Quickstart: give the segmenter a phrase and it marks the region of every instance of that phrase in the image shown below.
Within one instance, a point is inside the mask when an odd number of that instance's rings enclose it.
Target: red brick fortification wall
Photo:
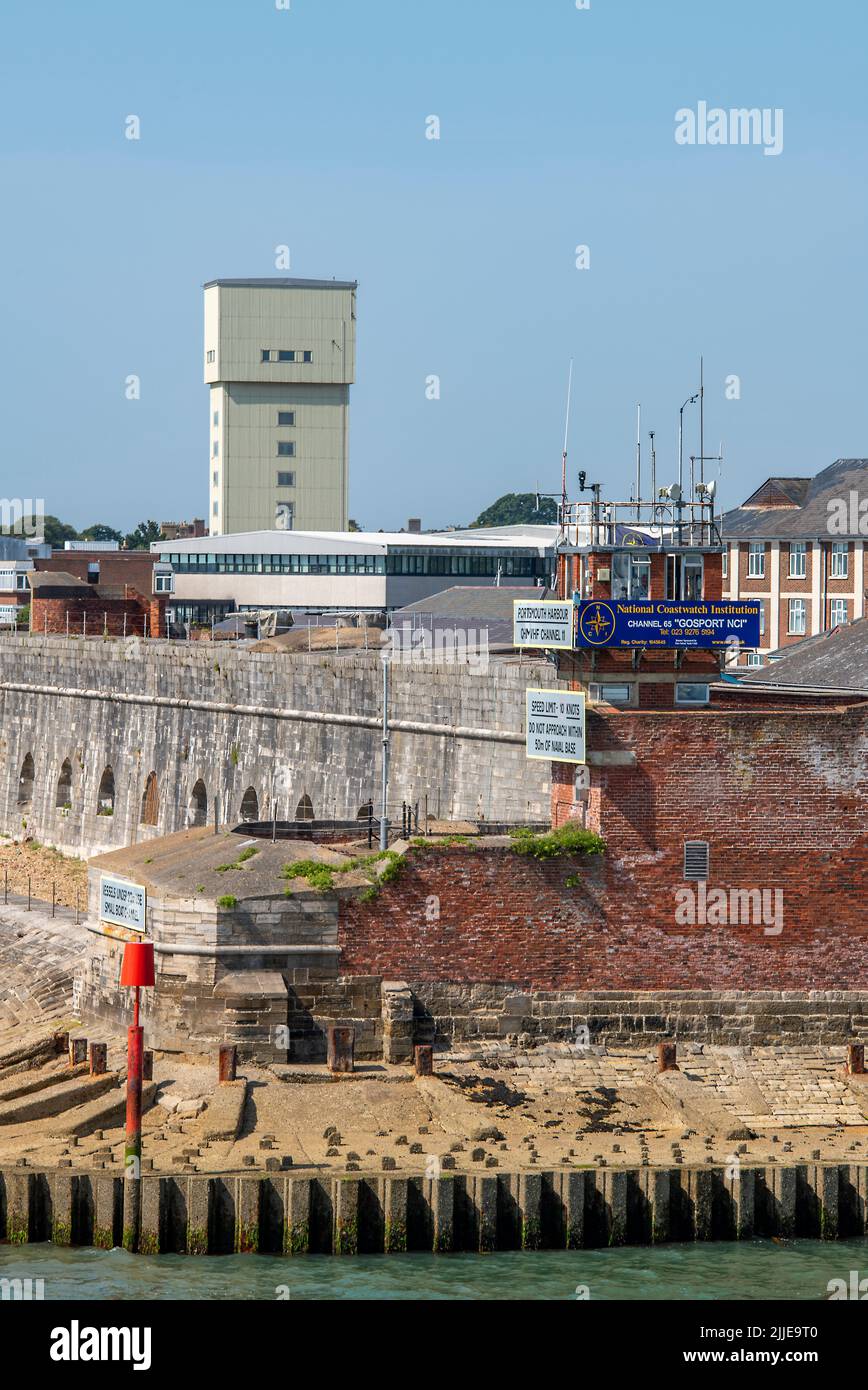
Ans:
[[[865,913],[868,840],[865,836],[844,858],[815,850],[793,855],[790,848],[763,857],[762,882],[783,892],[779,934],[773,909],[753,925],[681,925],[676,919],[676,890],[687,887],[662,855],[536,861],[503,848],[413,850],[399,880],[383,888],[372,902],[342,901],[339,930],[342,975],[375,975],[411,983],[440,981],[481,985],[507,982],[529,990],[757,990],[791,991],[868,989],[868,924]],[[727,875],[714,875],[708,887],[751,887],[757,882],[757,862],[752,854],[738,863],[731,855]],[[578,872],[580,886],[566,887],[566,880]]]
[[[397,884],[382,891],[374,903],[346,905],[341,914],[342,971],[397,979],[489,983],[508,981],[536,989],[860,990],[868,987],[868,705],[849,708],[588,714],[592,784],[586,809],[587,825],[604,836],[608,849],[603,859],[536,862],[505,849],[425,850],[411,860]],[[711,846],[708,891],[725,889],[724,904],[683,881],[684,841],[703,840]],[[561,822],[576,811],[573,767],[553,766],[553,804]],[[766,895],[764,901],[732,901],[733,888]],[[696,923],[690,925],[687,889],[695,892]],[[578,871],[580,886],[567,889],[565,880]]]
[[[611,856],[652,853],[648,871],[661,855],[673,882],[680,880],[684,840],[707,840],[711,847],[711,881],[715,884],[736,868],[739,882],[762,887],[797,883],[823,917],[836,911],[838,898],[866,879],[865,835],[868,828],[868,704],[848,708],[756,709],[749,707],[686,712],[588,713],[587,739],[592,776],[586,823],[606,838]],[[552,821],[559,826],[576,813],[573,766],[552,765]],[[818,874],[827,885],[825,899],[811,880]]]

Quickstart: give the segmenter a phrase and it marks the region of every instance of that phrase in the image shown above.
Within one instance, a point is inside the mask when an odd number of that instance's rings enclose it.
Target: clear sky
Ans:
[[[865,339],[868,141],[865,72],[868,6],[861,0],[595,0],[579,11],[574,0],[295,0],[283,11],[272,0],[5,0],[0,11],[0,375],[2,494],[45,497],[46,509],[78,525],[207,516],[208,396],[202,381],[202,283],[211,278],[275,275],[274,246],[291,246],[293,276],[359,279],[359,358],[351,410],[351,514],[367,527],[394,527],[419,514],[426,526],[468,521],[502,492],[559,488],[567,368],[576,359],[569,466],[627,496],[633,475],[636,402],[643,402],[643,432],[657,430],[659,483],[674,479],[678,407],[698,385],[698,356],[706,355],[706,452],[725,442],[722,502],[733,506],[770,473],[810,475],[840,456],[867,455]],[[707,106],[783,109],[784,147],[777,157],[756,146],[678,145],[675,112]],[[686,453],[698,452],[697,413],[689,409]],[[141,400],[125,400],[125,378],[141,377]],[[426,377],[440,376],[441,399],[426,400]],[[139,116],[141,139],[125,139],[125,119]],[[424,138],[429,115],[441,120],[440,141]],[[590,269],[576,269],[576,246],[589,246]],[[740,378],[740,399],[726,399],[727,377]]]

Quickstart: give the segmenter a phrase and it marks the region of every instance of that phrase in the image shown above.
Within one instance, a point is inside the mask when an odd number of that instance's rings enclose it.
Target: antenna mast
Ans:
[[[570,415],[572,381],[573,371],[573,359],[571,359],[569,369],[567,398],[563,455],[562,460],[562,499],[561,526],[565,525],[567,498],[567,471],[568,439]]]
[[[641,518],[641,403],[637,407],[637,428],[636,451],[636,521],[639,522]]]
[[[701,355],[700,362],[700,481],[704,481],[704,359]]]

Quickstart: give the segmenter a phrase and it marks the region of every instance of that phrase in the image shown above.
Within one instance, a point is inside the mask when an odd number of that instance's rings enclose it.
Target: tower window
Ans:
[[[277,447],[277,455],[280,457],[295,457],[295,443],[288,441],[279,441]]]
[[[277,423],[279,427],[294,427],[296,422],[295,411],[279,411]]]

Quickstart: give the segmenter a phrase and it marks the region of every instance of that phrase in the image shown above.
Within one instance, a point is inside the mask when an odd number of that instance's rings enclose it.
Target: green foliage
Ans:
[[[525,828],[520,828],[511,832],[513,852],[543,860],[569,855],[579,854],[588,856],[599,855],[605,852],[605,841],[598,835],[577,825],[568,823],[555,831],[539,834]]]
[[[158,524],[152,520],[148,520],[139,523],[135,529],[125,537],[124,543],[126,550],[147,550],[152,542],[163,540],[162,533]]]
[[[237,906],[237,897],[230,894],[221,896],[217,900],[217,906],[229,910],[234,910]]]
[[[124,534],[103,523],[96,523],[83,530],[80,534],[80,539],[101,542],[113,542],[122,543],[124,539]]]
[[[352,858],[338,865],[311,860],[302,860],[285,865],[282,872],[286,879],[305,878],[310,886],[322,891],[333,891],[335,887],[335,876],[361,870],[371,881],[372,886],[363,896],[363,900],[375,894],[382,883],[395,881],[403,865],[402,856],[392,849],[366,855]],[[375,866],[385,861],[385,866],[379,874],[375,874]]]
[[[509,493],[504,495],[480,514],[476,521],[471,524],[473,528],[481,527],[532,524],[552,524],[557,522],[557,506],[552,498],[540,497],[538,508],[536,494],[530,493],[519,494]]]
[[[240,870],[243,864],[259,853],[259,848],[255,846],[247,846],[238,856],[236,860],[232,862],[217,866],[215,871],[219,873],[224,873],[233,870]]]
[[[334,888],[333,867],[313,860],[300,860],[284,866],[283,875],[286,879],[304,878],[310,886],[322,891],[332,891]],[[286,892],[291,893],[291,889]]]
[[[239,753],[237,745],[233,744],[230,750],[230,760],[233,766],[237,766],[239,761]]]
[[[61,521],[55,516],[45,516],[42,520],[42,533],[45,542],[55,548],[61,548],[66,540],[78,540],[78,533],[74,527]]]

